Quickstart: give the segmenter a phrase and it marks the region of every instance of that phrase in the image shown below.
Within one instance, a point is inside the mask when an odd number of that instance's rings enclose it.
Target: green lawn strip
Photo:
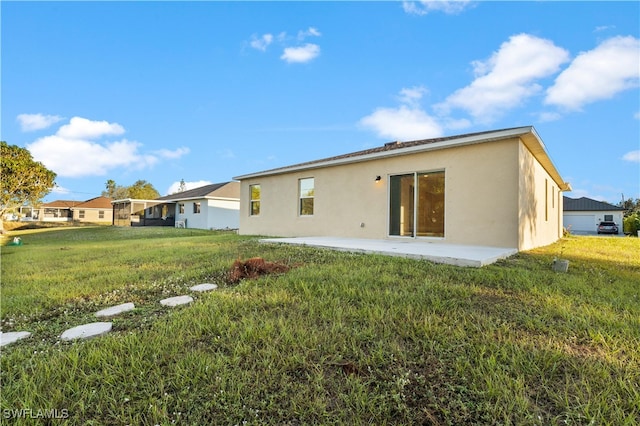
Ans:
[[[405,259],[257,243],[255,239],[226,234],[174,235],[169,230],[151,236],[164,256],[170,247],[179,246],[164,278],[145,273],[115,287],[61,303],[52,301],[53,314],[27,312],[20,326],[37,326],[33,337],[1,349],[2,408],[68,408],[70,424],[294,424],[632,424],[640,422],[640,334],[636,276],[628,275],[640,261],[621,255],[623,267],[616,267],[616,253],[638,248],[628,238],[589,259],[581,260],[580,243],[593,244],[589,239],[574,238],[563,255],[572,261],[568,274],[553,273],[549,267],[557,246],[525,253],[481,269],[459,268]],[[89,321],[99,307],[135,300],[138,310],[115,317],[113,333],[87,341],[62,344],[55,339],[65,327]],[[222,285],[224,272],[235,259],[256,256],[281,261],[295,267],[286,274],[245,281],[235,286]],[[189,285],[207,281],[221,284],[217,291],[197,295],[194,304],[172,309],[160,307],[159,299],[188,292]],[[137,238],[128,238],[117,228],[112,240],[108,229],[100,237],[104,245],[127,241],[146,248],[145,233],[135,230]],[[6,258],[21,256],[26,244],[5,257],[3,248],[3,311]],[[142,260],[137,267],[158,263],[152,255]],[[195,274],[178,267],[190,258]],[[91,258],[99,247],[81,249]],[[133,261],[137,252],[132,251],[120,261]],[[86,242],[93,238],[88,234],[74,238]]]

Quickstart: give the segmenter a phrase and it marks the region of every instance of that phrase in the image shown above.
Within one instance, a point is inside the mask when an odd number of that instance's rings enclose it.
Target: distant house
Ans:
[[[80,203],[71,208],[72,216],[72,221],[98,223],[111,223],[113,214],[111,202],[111,198],[100,196]]]
[[[605,221],[614,221],[622,230],[624,208],[620,207],[604,202],[598,201],[585,197],[575,199],[564,196],[563,199],[563,227],[573,232],[579,232],[596,233],[599,223]]]
[[[128,199],[112,201],[114,215],[113,224],[117,226],[171,226],[204,229],[237,229],[239,225],[240,186],[239,182],[225,182],[200,187],[157,198],[153,200],[142,200]]]
[[[42,204],[40,207],[36,207],[24,206],[20,208],[20,221],[26,221],[59,222],[68,222],[75,221],[80,222],[99,223],[101,222],[112,223],[112,207],[110,198],[99,196],[86,201],[64,200],[58,200]]]
[[[51,202],[45,203],[38,207],[23,207],[20,209],[22,218],[20,220],[27,221],[66,222],[73,220],[73,215],[72,208],[81,203],[83,201],[65,200],[56,200]]]
[[[322,236],[359,238],[420,240],[433,243],[503,247],[524,250],[552,243],[562,236],[562,191],[570,191],[570,185],[564,181],[549,157],[542,141],[532,126],[405,142],[393,142],[374,148],[338,156],[235,177],[241,182],[240,201],[240,234],[289,237]]]

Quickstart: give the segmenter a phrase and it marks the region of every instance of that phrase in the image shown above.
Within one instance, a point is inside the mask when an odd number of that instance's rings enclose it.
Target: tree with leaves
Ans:
[[[139,180],[130,186],[123,186],[117,185],[115,181],[110,178],[105,184],[106,191],[102,191],[102,196],[108,197],[117,200],[125,199],[129,198],[134,199],[139,199],[152,200],[161,196],[159,193],[153,186],[153,185],[145,180]]]
[[[40,162],[36,162],[29,151],[25,148],[14,145],[9,145],[4,141],[0,141],[0,181],[1,185],[0,214],[0,232],[3,231],[2,218],[8,212],[14,211],[27,204],[36,205],[54,188],[55,184],[56,173],[48,169]]]
[[[145,180],[137,180],[133,185],[129,187],[129,198],[135,199],[139,199],[152,200],[161,196],[159,193],[153,186],[153,185]]]

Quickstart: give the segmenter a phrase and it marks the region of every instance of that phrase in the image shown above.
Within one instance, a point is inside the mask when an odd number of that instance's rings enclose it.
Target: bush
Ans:
[[[640,212],[637,212],[624,218],[623,223],[623,231],[625,234],[629,234],[636,237],[638,231],[640,228]]]

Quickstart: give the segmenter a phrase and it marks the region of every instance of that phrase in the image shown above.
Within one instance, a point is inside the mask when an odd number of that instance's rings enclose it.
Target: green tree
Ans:
[[[184,180],[185,179],[181,179],[178,190],[178,192],[182,192],[186,191],[186,184]]]
[[[144,180],[137,180],[133,185],[128,188],[128,197],[134,199],[142,199],[151,200],[160,197],[159,192],[154,188],[152,184]]]
[[[115,181],[110,178],[105,184],[106,190],[102,192],[102,196],[108,197],[115,200],[130,198],[128,194],[129,194],[129,188],[127,187],[117,185]]]
[[[640,213],[640,199],[635,199],[629,198],[629,199],[622,201],[618,203],[618,206],[621,207],[625,209],[624,214],[625,217],[630,216],[636,213]]]
[[[13,211],[26,204],[37,205],[55,186],[56,173],[48,169],[40,162],[34,161],[31,154],[26,148],[22,148],[15,145],[9,145],[4,141],[0,141],[0,181],[1,185],[0,214],[0,231],[3,231],[3,223],[1,218],[8,212]]]

